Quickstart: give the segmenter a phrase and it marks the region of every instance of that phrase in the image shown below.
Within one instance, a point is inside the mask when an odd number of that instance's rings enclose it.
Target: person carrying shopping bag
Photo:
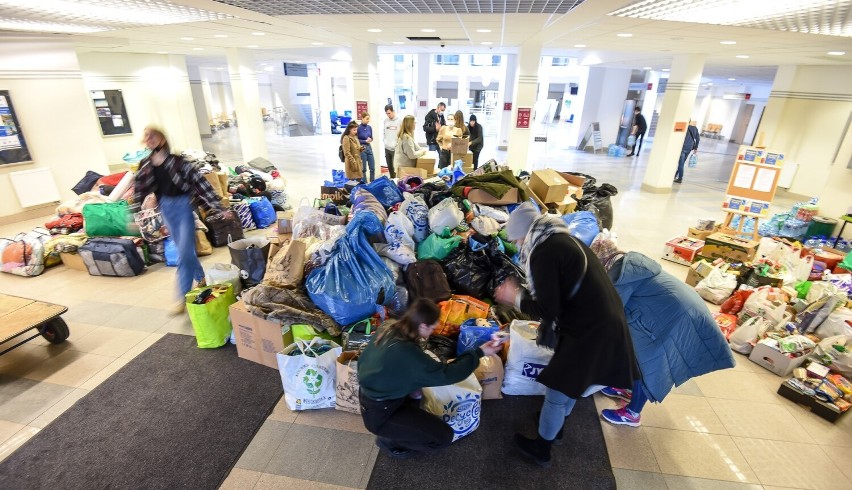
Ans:
[[[691,154],[696,154],[700,139],[699,133],[694,120],[690,120],[687,129],[687,133],[684,138],[684,142],[682,148],[673,182],[676,183],[682,183],[682,180],[684,172],[684,165]]]
[[[371,144],[373,140],[372,128],[369,124],[370,120],[370,114],[364,111],[361,115],[361,123],[358,127],[357,132],[357,136],[362,149],[360,157],[362,161],[362,172],[364,175],[362,179],[364,183],[368,182],[366,178],[368,166],[370,174],[369,182],[375,180],[375,160]]]

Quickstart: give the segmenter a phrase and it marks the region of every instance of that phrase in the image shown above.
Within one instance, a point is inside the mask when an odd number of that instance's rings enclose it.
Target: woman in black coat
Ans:
[[[509,239],[518,243],[521,250],[521,265],[526,268],[528,291],[509,279],[494,291],[498,302],[514,305],[524,312],[542,319],[536,343],[555,349],[554,354],[549,364],[536,379],[546,387],[545,398],[539,419],[538,438],[533,440],[516,433],[515,440],[523,453],[545,468],[550,465],[550,451],[553,440],[559,437],[565,420],[572,410],[577,398],[589,395],[606,386],[630,386],[638,376],[632,343],[620,298],[600,261],[590,249],[569,234],[567,225],[557,216],[542,214],[530,203],[524,203],[510,215],[506,230]]]
[[[469,121],[468,126],[470,137],[469,149],[472,153],[472,164],[475,171],[478,167],[480,153],[483,147],[483,135],[484,131],[482,126],[479,124],[475,115],[471,115]]]

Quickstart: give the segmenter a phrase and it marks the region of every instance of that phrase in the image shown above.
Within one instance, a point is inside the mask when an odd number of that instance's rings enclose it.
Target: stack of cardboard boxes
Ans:
[[[577,202],[583,195],[583,185],[585,181],[584,177],[558,172],[552,169],[532,171],[526,190],[542,209],[556,210],[558,214],[566,214],[576,211]]]

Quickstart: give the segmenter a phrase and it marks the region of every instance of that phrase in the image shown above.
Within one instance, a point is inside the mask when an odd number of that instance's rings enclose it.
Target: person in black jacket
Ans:
[[[636,106],[634,110],[634,119],[631,134],[635,136],[635,141],[630,153],[627,153],[626,156],[638,156],[641,150],[642,142],[647,129],[647,123],[644,117],[641,113],[641,106]]]
[[[472,153],[472,159],[473,169],[476,170],[478,166],[479,155],[483,147],[483,135],[484,131],[483,127],[479,124],[475,115],[471,115],[469,121],[468,126],[470,138],[469,148]]]
[[[404,459],[418,452],[427,452],[445,448],[453,442],[454,430],[439,418],[419,408],[417,404],[424,387],[452,385],[466,379],[479,365],[480,357],[500,352],[501,343],[491,341],[474,350],[461,354],[449,364],[433,359],[420,348],[418,340],[427,338],[433,333],[440,316],[440,310],[433,300],[419,298],[413,302],[400,320],[380,333],[365,349],[358,359],[359,396],[362,418],[366,428],[377,436],[376,445],[393,458]]]
[[[570,235],[566,224],[558,217],[547,214],[542,215],[532,203],[527,202],[518,207],[510,216],[505,229],[509,239],[520,245],[520,263],[526,270],[528,290],[523,289],[511,278],[495,289],[494,296],[498,302],[514,306],[524,313],[541,319],[536,343],[555,349],[549,365],[540,372],[537,381],[546,387],[545,398],[539,418],[538,437],[533,440],[516,433],[515,440],[522,453],[541,466],[549,467],[551,458],[551,446],[554,440],[560,438],[565,419],[571,412],[578,397],[587,396],[607,386],[631,386],[639,376],[630,335],[621,300],[599,259],[585,244]]]
[[[446,124],[443,113],[446,108],[446,104],[444,102],[440,102],[435,109],[433,109],[426,115],[423,129],[426,135],[426,139],[429,151],[438,151],[439,147],[436,139],[440,128]]]
[[[674,183],[682,183],[685,162],[691,153],[697,153],[697,150],[700,139],[699,133],[696,126],[696,121],[690,120],[687,129],[687,133],[684,138],[684,141],[677,168],[674,178]]]

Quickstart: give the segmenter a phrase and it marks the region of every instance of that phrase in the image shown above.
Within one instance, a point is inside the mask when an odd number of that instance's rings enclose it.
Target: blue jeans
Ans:
[[[365,144],[365,151],[361,153],[362,167],[363,178],[362,181],[366,182],[367,172],[367,168],[369,165],[370,177],[370,181],[375,180],[375,162],[373,152],[371,147],[369,144]]]
[[[571,412],[577,400],[558,391],[548,388],[546,388],[545,397],[540,416],[539,423],[539,436],[546,440],[550,441],[554,440],[557,434],[562,428],[566,418]]]
[[[169,232],[177,247],[178,253],[177,271],[178,279],[178,291],[181,298],[192,289],[193,280],[200,280],[204,278],[204,271],[196,255],[195,236],[195,224],[190,195],[185,194],[178,196],[159,196],[158,201],[160,210],[168,228]]]
[[[687,151],[682,151],[679,160],[677,170],[674,177],[675,180],[681,180],[683,177],[684,165],[688,157],[691,152],[691,150]]]
[[[438,144],[436,143],[431,143],[433,144],[428,144],[428,147],[429,151],[439,151],[440,148]]]
[[[637,380],[633,383],[631,400],[626,408],[637,414],[639,414],[648,400],[648,398],[643,388],[640,380]]]

